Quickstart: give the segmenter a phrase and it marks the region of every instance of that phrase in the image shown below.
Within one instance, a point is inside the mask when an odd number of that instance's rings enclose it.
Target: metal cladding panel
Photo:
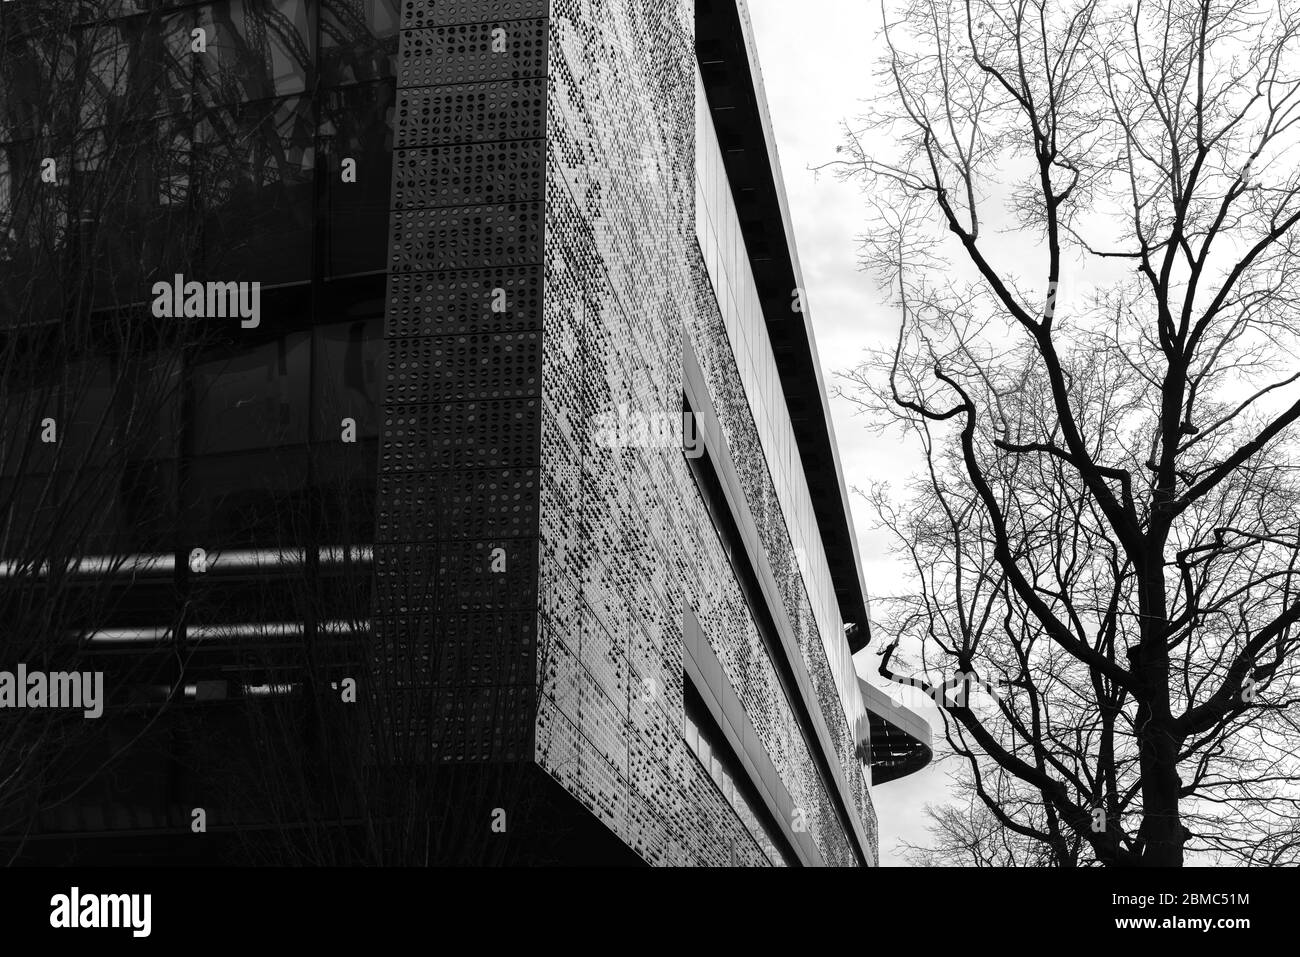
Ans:
[[[796,566],[720,315],[695,241],[693,4],[687,0],[582,0],[463,2],[405,2],[399,59],[386,327],[388,358],[377,505],[375,654],[395,679],[392,705],[414,729],[405,745],[440,762],[532,757],[619,838],[651,864],[776,864],[684,740],[683,618],[691,608],[719,663],[823,860],[850,865],[855,857],[681,449],[683,336],[691,336],[774,569]],[[806,594],[782,595],[819,692],[827,687]],[[851,731],[834,728],[842,762],[853,762]]]
[[[390,743],[405,760],[473,762],[530,759],[536,701],[541,361],[541,312],[547,37],[546,3],[405,1],[399,55],[385,334],[387,354],[377,508],[375,654],[390,685],[389,705],[404,739]]]
[[[739,375],[695,238],[693,4],[687,0],[553,0],[550,13],[541,414],[540,574],[542,682],[536,745],[537,761],[648,862],[659,864],[766,864],[772,861],[684,740],[683,620],[691,608],[753,726],[825,862],[851,865],[856,859],[681,449],[683,335],[692,337],[737,461],[752,480],[745,483],[772,568],[794,568],[794,553],[763,460]],[[819,691],[827,691],[825,656],[801,585],[783,597],[800,638]],[[837,699],[811,702],[823,715],[836,716],[834,760],[861,777]],[[870,814],[866,789],[847,798],[852,813]]]

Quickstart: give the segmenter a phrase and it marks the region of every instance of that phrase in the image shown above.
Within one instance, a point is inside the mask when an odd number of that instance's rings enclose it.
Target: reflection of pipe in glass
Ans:
[[[170,552],[121,556],[95,556],[70,560],[66,567],[69,574],[89,577],[151,575],[160,576],[173,574],[176,567],[176,556]],[[262,568],[299,567],[305,563],[306,552],[301,549],[251,549],[206,553],[206,574]],[[373,561],[373,548],[369,546],[355,546],[351,548],[337,546],[321,548],[318,554],[320,564],[330,566],[345,564],[349,561],[366,566]],[[28,562],[0,560],[0,579],[20,577],[24,572],[40,577],[49,576],[50,562],[43,562],[38,566]]]
[[[220,679],[187,683],[174,689],[167,685],[136,686],[134,691],[137,698],[141,696],[151,701],[161,701],[174,698],[192,701],[205,701],[226,700],[228,696],[228,682]]]
[[[240,685],[241,696],[250,697],[282,697],[294,694],[298,691],[300,685],[290,683],[286,684]]]
[[[223,680],[188,683],[175,689],[167,685],[153,685],[137,688],[135,693],[153,701],[162,701],[173,697],[191,701],[225,701],[234,696],[259,698],[288,696],[298,693],[303,685],[296,683],[270,683],[257,685],[247,684],[233,685]]]
[[[187,639],[194,642],[230,640],[247,638],[270,639],[301,638],[305,632],[305,624],[297,623],[251,623],[207,625],[191,625],[186,628]],[[96,630],[76,634],[92,644],[156,644],[171,640],[176,629],[170,627],[128,627]],[[366,636],[372,632],[369,622],[327,621],[316,625],[317,634],[343,637]]]

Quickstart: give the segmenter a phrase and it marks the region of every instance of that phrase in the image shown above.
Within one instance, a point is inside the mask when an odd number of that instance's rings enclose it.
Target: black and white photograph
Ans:
[[[351,945],[420,935],[524,933],[576,905],[590,945],[660,933],[738,899],[749,932],[842,909],[868,947],[960,936],[1253,945],[1252,932],[1284,930],[1300,852],[1300,0],[0,0],[0,926],[17,940]],[[758,869],[834,868],[806,877]]]

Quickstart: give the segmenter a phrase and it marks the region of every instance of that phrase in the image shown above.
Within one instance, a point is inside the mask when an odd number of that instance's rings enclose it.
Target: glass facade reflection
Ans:
[[[7,171],[0,203],[0,263],[40,270],[37,246],[54,236],[57,244],[69,240],[69,216],[113,223],[113,235],[102,237],[92,262],[103,278],[97,300],[103,307],[135,299],[153,272],[164,275],[191,254],[193,267],[231,279],[283,284],[377,272],[385,267],[386,221],[392,156],[398,11],[396,0],[227,0],[218,4],[111,4],[119,16],[91,18],[42,16],[33,4],[5,8],[0,34],[5,52],[0,88],[0,169]],[[55,190],[41,189],[40,163],[51,155],[66,172]],[[342,182],[343,160],[356,163],[356,182]],[[193,53],[194,32],[202,30],[207,52]],[[89,95],[59,96],[73,86]]]
[[[2,657],[80,654],[81,667],[102,668],[115,695],[101,732],[117,742],[143,741],[123,763],[148,796],[97,783],[29,825],[37,831],[182,828],[181,808],[215,798],[238,755],[250,753],[226,704],[259,688],[302,686],[304,639],[330,634],[311,654],[334,661],[333,640],[370,612],[369,574],[343,575],[344,562],[365,566],[374,539],[380,406],[385,365],[384,313],[399,14],[399,0],[225,0],[202,3],[106,0],[97,3],[0,3],[0,596],[0,611],[20,632],[48,633],[56,648],[7,640]],[[260,282],[262,324],[161,320],[150,314],[155,281]],[[143,700],[212,702],[202,713],[168,709],[152,749],[133,727]],[[0,837],[16,813],[0,793]],[[310,734],[310,723],[293,725],[289,736]],[[229,815],[248,803],[231,798]]]

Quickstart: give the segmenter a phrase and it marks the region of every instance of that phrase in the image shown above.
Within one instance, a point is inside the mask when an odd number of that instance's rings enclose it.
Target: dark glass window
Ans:
[[[208,54],[196,61],[201,69],[198,79],[204,101],[213,104],[232,104],[302,94],[313,85],[311,74],[314,61],[314,37],[304,0],[228,0],[199,7],[196,26],[207,31]]]
[[[383,370],[383,319],[376,318],[315,327],[314,397],[315,410],[313,440],[335,443],[340,439],[342,422],[345,418],[355,420],[358,441],[377,438],[379,434],[379,408]]]
[[[211,111],[200,125],[202,168],[202,200],[206,215],[205,242],[209,275],[204,278],[225,281],[259,281],[265,284],[309,281],[312,271],[315,147],[315,133],[311,102],[304,96]]]
[[[82,25],[73,32],[75,61],[86,77],[77,105],[80,111],[78,128],[82,130],[113,126],[188,109],[193,65],[189,50],[191,18],[183,13],[164,16],[136,16],[114,20],[102,20]]]
[[[0,48],[0,142],[8,143],[33,139],[40,134],[43,125],[41,115],[46,104],[49,85],[39,52],[40,43],[28,37],[17,36],[6,22],[0,33],[3,44]]]
[[[45,418],[57,416],[58,403],[57,394],[50,384],[41,385],[15,381],[0,399],[0,475],[7,476],[28,475],[46,472],[54,466],[54,448],[41,441],[42,423]]]
[[[314,451],[313,469],[316,510],[313,525],[319,542],[328,547],[361,545],[368,546],[374,542],[378,452],[378,440],[364,440],[354,447],[336,443],[317,447]]]
[[[193,454],[202,456],[307,443],[311,348],[308,333],[293,333],[196,366],[191,374],[194,400]]]
[[[62,551],[59,547],[58,523],[66,501],[63,491],[65,483],[60,476],[48,474],[25,474],[19,477],[0,479],[0,528],[6,548],[3,558],[33,559]]]
[[[323,81],[328,86],[338,86],[394,77],[398,32],[400,24],[400,0],[321,0],[321,65]]]
[[[192,146],[187,118],[171,118],[144,126],[122,128],[114,134],[113,146],[97,182],[87,182],[82,193],[83,212],[78,227],[84,231],[84,244],[90,251],[87,261],[94,268],[96,306],[106,309],[126,303],[152,301],[149,291],[157,277],[191,272],[185,265],[200,247],[202,236],[188,208]]]
[[[127,361],[121,372],[124,383],[117,396],[119,407],[117,415],[120,433],[124,436],[128,460],[135,462],[175,459],[179,455],[182,426],[182,362],[178,353],[150,353]]]
[[[112,407],[117,393],[126,389],[116,380],[115,364],[107,359],[74,363],[67,368],[62,385],[63,399],[60,405],[60,425],[62,432],[60,446],[61,468],[66,469],[82,468],[88,462],[103,462],[111,453],[116,431]]]
[[[385,270],[387,262],[389,212],[393,154],[393,132],[395,88],[390,81],[350,87],[326,93],[321,124],[322,146],[330,161],[322,173],[326,178],[329,215],[329,275],[340,276]],[[342,173],[344,161],[350,159],[355,162],[355,182],[344,182]]]
[[[176,535],[176,486],[177,474],[175,461],[158,460],[122,463],[104,469],[83,469],[64,477],[67,509],[72,522],[71,530],[74,540],[83,544],[76,550],[79,555],[91,556],[171,553]]]
[[[180,367],[178,358],[164,359],[158,353],[127,359],[106,357],[72,362],[34,382],[11,376],[0,419],[5,438],[0,448],[0,475],[23,477],[29,484],[25,496],[39,489],[55,507],[48,534],[30,526],[10,543],[20,550],[33,544],[33,534],[72,554],[101,554],[142,549],[168,550],[176,505],[175,478],[180,428]],[[49,361],[39,350],[21,356],[35,367]],[[45,443],[46,420],[52,420],[57,442]]]
[[[279,449],[249,453],[198,457],[188,462],[185,495],[189,508],[184,524],[184,532],[194,544],[206,549],[295,547],[311,540],[313,534],[308,496],[308,458],[306,450]]]

